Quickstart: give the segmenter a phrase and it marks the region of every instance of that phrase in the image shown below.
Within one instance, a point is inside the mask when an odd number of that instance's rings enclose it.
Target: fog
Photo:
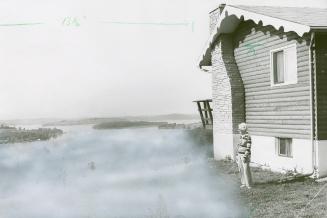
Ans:
[[[209,146],[197,145],[190,141],[184,130],[159,130],[155,128],[150,128],[115,130],[93,130],[90,126],[65,128],[66,133],[62,137],[48,141],[0,146],[0,169],[1,173],[0,188],[0,216],[10,218],[62,218],[84,218],[142,218],[175,218],[192,217],[196,218],[225,217],[244,217],[244,212],[236,196],[235,184],[208,166],[207,158]]]

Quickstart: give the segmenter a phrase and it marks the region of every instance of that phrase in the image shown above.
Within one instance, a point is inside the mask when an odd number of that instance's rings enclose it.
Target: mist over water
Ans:
[[[89,126],[81,127],[65,127],[66,134],[59,138],[49,141],[20,144],[4,145],[0,146],[0,217],[15,218],[113,218],[193,218],[245,217],[235,194],[235,188],[229,180],[210,168],[207,163],[207,151],[204,146],[194,145],[183,130],[159,130],[155,128],[112,130],[94,130]]]

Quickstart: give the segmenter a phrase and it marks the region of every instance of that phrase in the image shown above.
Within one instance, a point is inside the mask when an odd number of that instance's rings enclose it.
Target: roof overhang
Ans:
[[[315,32],[327,32],[327,27],[325,26],[311,26],[311,30]]]
[[[199,67],[205,71],[211,66],[211,48],[214,43],[221,33],[222,34],[227,33],[231,33],[235,31],[241,21],[251,20],[258,24],[260,23],[264,26],[269,25],[273,26],[276,30],[283,28],[284,33],[285,32],[293,31],[300,36],[310,31],[310,26],[305,25],[273,17],[268,16],[245,10],[235,7],[227,5],[221,13],[216,25],[207,42],[204,50],[200,58],[199,62]]]

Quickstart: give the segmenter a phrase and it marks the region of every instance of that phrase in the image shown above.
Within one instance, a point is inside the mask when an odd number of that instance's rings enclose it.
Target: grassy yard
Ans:
[[[249,217],[320,217],[327,217],[327,182],[317,182],[309,178],[304,178],[290,181],[280,182],[282,178],[286,179],[286,175],[282,174],[274,173],[270,171],[257,168],[251,168],[254,184],[252,190],[240,189],[239,194],[241,199],[244,203],[249,212]],[[229,161],[215,161],[211,159],[209,161],[211,168],[215,168],[221,172],[226,173],[235,183],[235,185],[240,185],[237,165]]]

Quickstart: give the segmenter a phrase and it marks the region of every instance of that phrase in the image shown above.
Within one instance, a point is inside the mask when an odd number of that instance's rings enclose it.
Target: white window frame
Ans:
[[[277,152],[278,156],[290,158],[293,158],[293,140],[292,138],[280,137],[276,137],[275,140]],[[281,154],[280,151],[280,140],[282,139],[286,139],[290,140],[290,142],[289,146],[286,147],[286,154]]]
[[[297,84],[298,81],[297,80],[298,75],[297,68],[297,48],[296,43],[294,43],[292,44],[274,49],[270,50],[270,77],[271,85],[272,87],[288,85],[293,84]],[[280,51],[283,51],[284,61],[284,77],[285,79],[286,69],[286,64],[285,51],[287,48],[291,48],[293,47],[295,48],[296,56],[295,54],[296,60],[295,59],[296,75],[296,80],[292,81],[285,81],[282,83],[275,83],[274,72],[273,54]]]

